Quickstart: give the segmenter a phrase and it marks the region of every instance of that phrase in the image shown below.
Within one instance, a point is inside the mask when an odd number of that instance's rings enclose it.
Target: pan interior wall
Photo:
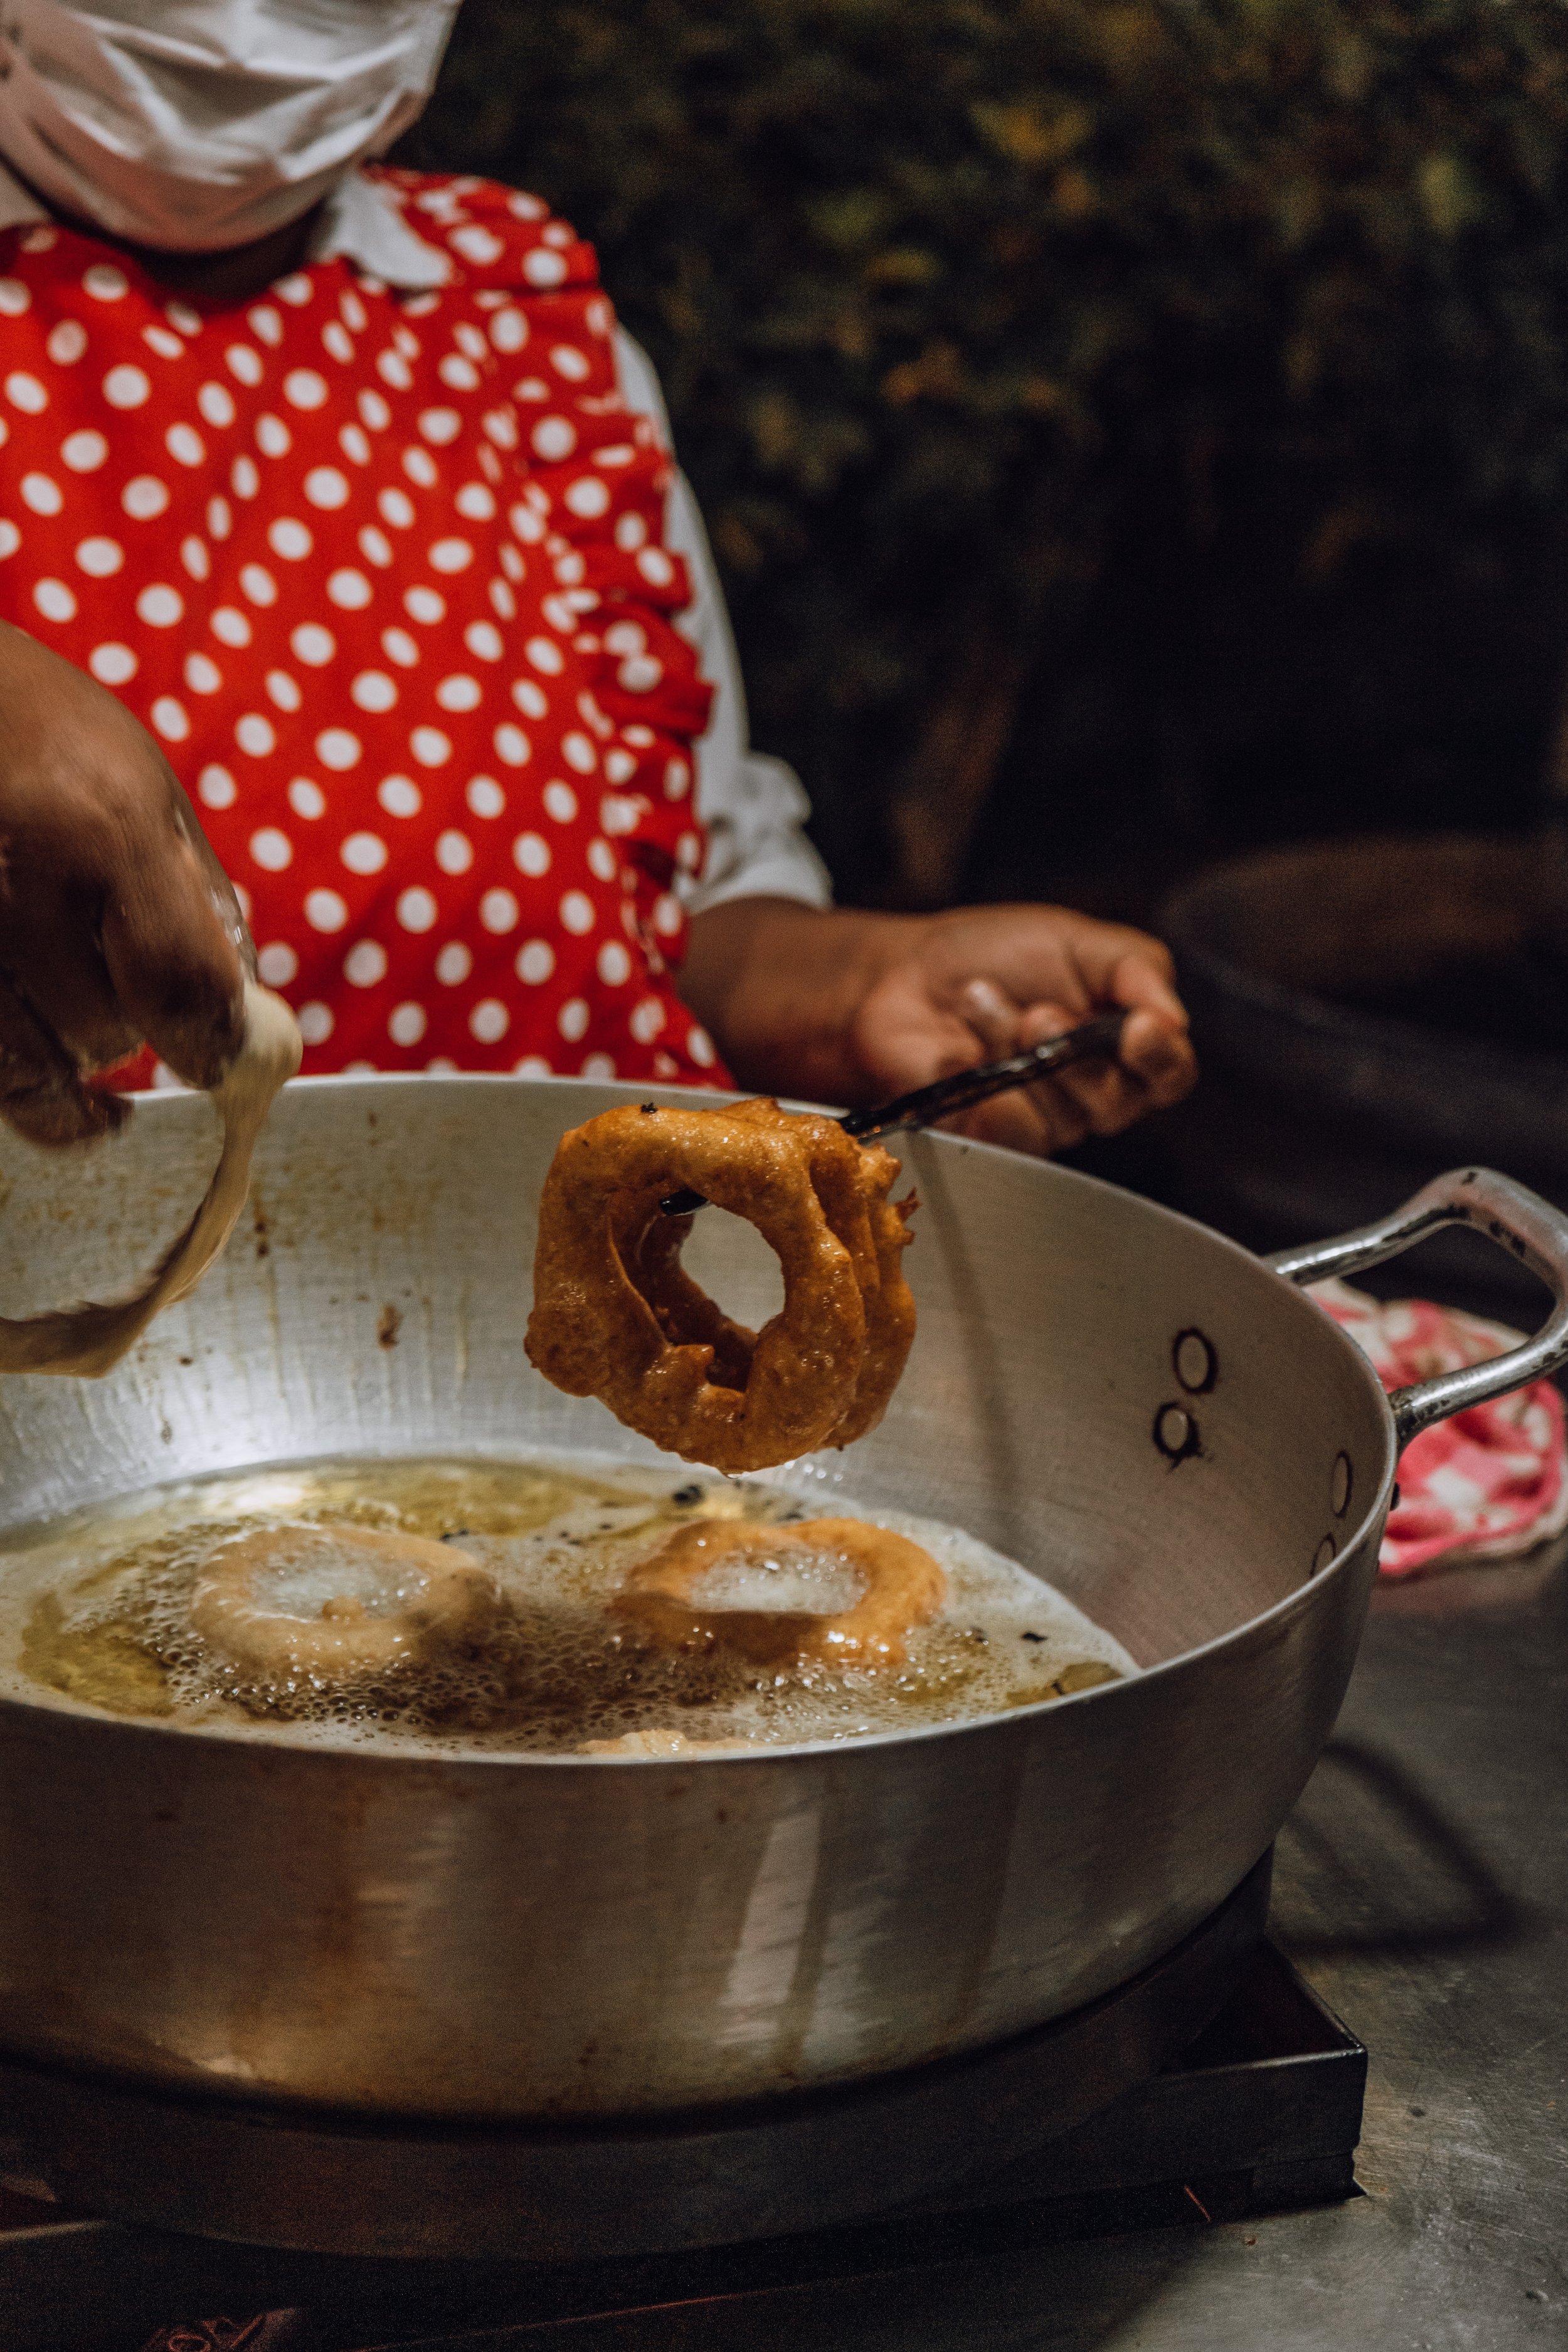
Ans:
[[[908,1263],[921,1324],[907,1373],[882,1428],[853,1448],[773,1473],[829,1506],[837,1494],[956,1522],[1051,1580],[1147,1664],[1217,1636],[1285,1597],[1352,1538],[1384,1476],[1388,1438],[1371,1383],[1321,1312],[1226,1243],[1108,1186],[944,1137],[921,1137],[904,1153],[921,1202]],[[538,1193],[560,1132],[633,1091],[561,1081],[370,1078],[309,1082],[289,1091],[263,1136],[248,1216],[196,1297],[164,1315],[125,1364],[101,1382],[18,1377],[0,1388],[0,1524],[15,1528],[158,1483],[243,1465],[335,1454],[611,1453],[628,1463],[669,1464],[590,1400],[565,1399],[536,1375],[522,1353]],[[112,1293],[158,1255],[193,1209],[216,1149],[216,1122],[202,1097],[149,1100],[123,1138],[68,1160],[0,1137],[0,1305],[12,1315]],[[762,1320],[777,1304],[777,1276],[725,1218],[702,1241],[705,1266],[731,1310]],[[1350,1500],[1336,1511],[1341,1454],[1350,1464]]]

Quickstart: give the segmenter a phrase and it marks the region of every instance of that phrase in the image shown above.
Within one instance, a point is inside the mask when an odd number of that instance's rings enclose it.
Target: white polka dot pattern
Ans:
[[[708,690],[671,619],[689,594],[683,565],[660,544],[669,460],[645,421],[627,417],[616,386],[609,313],[586,249],[537,202],[474,180],[444,182],[384,170],[380,181],[399,203],[439,197],[415,216],[451,252],[455,275],[442,292],[404,299],[336,259],[292,274],[250,304],[195,310],[165,299],[134,265],[75,232],[15,240],[0,284],[7,345],[0,389],[0,615],[33,630],[123,698],[166,749],[251,912],[262,977],[295,1003],[311,1069],[441,1066],[689,1079],[717,1068],[712,1045],[679,1006],[670,978],[685,928],[672,878],[702,852],[689,813],[689,743],[707,719]]]

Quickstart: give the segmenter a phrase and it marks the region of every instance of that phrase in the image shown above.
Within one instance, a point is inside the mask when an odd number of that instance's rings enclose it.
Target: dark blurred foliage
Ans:
[[[1553,0],[468,0],[435,105],[402,153],[414,163],[490,173],[539,190],[595,239],[620,311],[661,367],[683,456],[706,509],[747,662],[756,739],[802,767],[844,894],[914,904],[979,890],[1061,888],[1109,867],[1135,893],[1222,844],[1362,823],[1522,822],[1529,815],[1568,631],[1560,515],[1568,465],[1568,10]]]

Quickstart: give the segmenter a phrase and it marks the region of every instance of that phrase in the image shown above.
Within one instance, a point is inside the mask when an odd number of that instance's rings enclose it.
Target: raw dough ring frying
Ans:
[[[223,1540],[202,1563],[191,1606],[191,1622],[205,1643],[259,1683],[342,1685],[374,1676],[416,1660],[441,1655],[482,1638],[494,1625],[501,1604],[493,1579],[470,1555],[435,1539],[357,1528],[285,1522]],[[356,1594],[328,1595],[316,1613],[305,1614],[288,1580],[330,1575],[346,1560],[352,1577],[355,1567],[396,1604],[370,1610]]]
[[[616,1109],[601,1114],[562,1138],[542,1192],[527,1354],[542,1374],[568,1394],[598,1396],[619,1419],[667,1450],[731,1474],[783,1463],[830,1441],[853,1407],[868,1343],[861,1280],[872,1263],[869,1244],[856,1253],[835,1231],[813,1180],[813,1129],[831,1122],[751,1115],[757,1106],[719,1109]],[[687,1186],[754,1224],[780,1258],[786,1290],[784,1307],[755,1338],[731,1326],[679,1271],[661,1239],[657,1269],[638,1255],[662,1198]],[[656,1274],[680,1290],[666,1306],[673,1335],[639,1285]],[[727,1353],[720,1323],[737,1338]]]
[[[894,1532],[858,1520],[826,1519],[782,1527],[706,1520],[679,1528],[655,1554],[634,1568],[609,1605],[613,1613],[634,1622],[663,1646],[679,1648],[723,1646],[760,1664],[899,1664],[905,1659],[904,1635],[936,1614],[946,1594],[946,1577],[938,1563],[918,1545]],[[801,1549],[837,1554],[863,1574],[867,1590],[849,1610],[836,1613],[707,1609],[691,1605],[691,1588],[699,1576],[735,1556],[752,1557]]]

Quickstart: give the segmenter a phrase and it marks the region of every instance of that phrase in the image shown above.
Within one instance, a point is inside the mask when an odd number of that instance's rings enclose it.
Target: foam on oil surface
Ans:
[[[608,1471],[587,1476],[582,1461],[512,1464],[416,1460],[332,1463],[199,1482],[148,1494],[42,1531],[0,1553],[0,1655],[15,1659],[17,1695],[42,1685],[81,1704],[196,1727],[289,1726],[291,1734],[341,1743],[558,1754],[630,1734],[677,1730],[689,1740],[763,1745],[832,1740],[998,1713],[1137,1671],[1123,1648],[1051,1587],[966,1534],[935,1521],[859,1507],[835,1496],[833,1516],[871,1520],[921,1543],[944,1568],[949,1591],[939,1617],[910,1633],[903,1666],[763,1669],[721,1654],[671,1655],[605,1612],[628,1570],[694,1517],[785,1523],[817,1517],[817,1508],[773,1485]],[[201,1564],[222,1538],[285,1523],[364,1528],[453,1540],[493,1574],[504,1598],[500,1624],[481,1643],[344,1687],[310,1680],[258,1685],[197,1635],[189,1609]],[[858,1581],[841,1561],[786,1550],[778,1559],[716,1566],[691,1596],[702,1607],[839,1612],[858,1599]],[[313,1572],[300,1599],[313,1614],[330,1595]],[[343,1591],[371,1601],[363,1575],[345,1563]]]

